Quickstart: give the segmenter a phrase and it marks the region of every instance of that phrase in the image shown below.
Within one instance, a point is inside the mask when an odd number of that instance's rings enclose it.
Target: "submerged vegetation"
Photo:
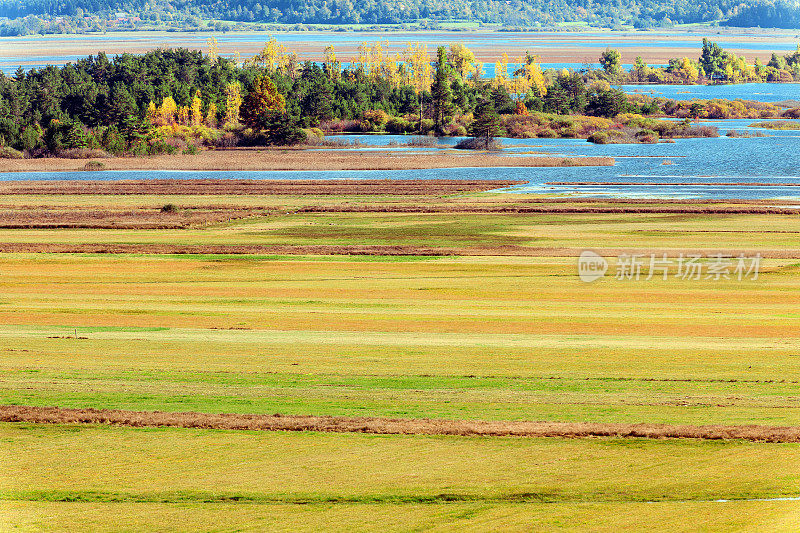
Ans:
[[[684,102],[638,95],[629,96],[610,85],[635,74],[638,65],[627,75],[619,69],[619,54],[610,49],[601,56],[602,71],[543,70],[531,53],[513,60],[506,55],[496,64],[494,78],[484,78],[482,66],[469,49],[459,43],[437,49],[436,60],[431,62],[426,44],[412,43],[403,53],[389,54],[380,43],[360,45],[357,59],[345,68],[330,45],[325,51],[322,64],[301,60],[272,38],[260,53],[242,64],[218,56],[212,39],[209,54],[184,49],[151,51],[143,55],[126,54],[110,59],[102,53],[59,68],[53,66],[27,72],[21,69],[13,76],[0,75],[0,146],[4,146],[3,157],[32,157],[51,156],[93,159],[114,155],[193,154],[202,148],[299,144],[326,145],[324,134],[347,132],[385,132],[399,134],[485,137],[484,148],[495,135],[524,138],[591,138],[596,142],[654,142],[661,138],[717,135],[712,132],[652,117],[697,118],[794,118],[798,112],[756,102],[715,100]],[[700,62],[704,68],[691,75],[714,77],[717,70],[732,72],[731,81],[749,79],[749,65],[705,41]],[[800,52],[785,60],[793,70],[800,69]]]

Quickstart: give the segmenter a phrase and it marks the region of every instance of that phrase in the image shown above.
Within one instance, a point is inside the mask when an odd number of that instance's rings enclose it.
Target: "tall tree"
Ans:
[[[254,129],[259,130],[265,129],[265,126],[276,113],[282,113],[285,109],[285,98],[278,91],[276,86],[268,76],[263,76],[256,79],[250,91],[244,99],[240,112],[242,120],[246,125]]]
[[[446,117],[452,113],[453,106],[449,72],[450,68],[447,61],[445,47],[441,46],[437,50],[437,60],[434,81],[431,87],[431,91],[433,99],[433,104],[435,125],[437,134],[443,134]]]
[[[493,139],[502,132],[502,122],[490,99],[485,99],[480,102],[476,109],[474,120],[470,128],[470,132],[472,136],[485,142],[487,148]]]
[[[601,53],[599,60],[602,67],[607,74],[615,77],[619,75],[621,71],[621,55],[619,50],[607,48],[604,52]]]

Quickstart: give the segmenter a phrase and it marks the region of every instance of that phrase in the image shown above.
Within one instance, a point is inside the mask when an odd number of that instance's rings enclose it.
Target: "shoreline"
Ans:
[[[426,170],[452,168],[566,167],[579,166],[614,166],[615,160],[610,157],[586,157],[520,156],[495,154],[483,152],[473,153],[425,153],[422,157],[415,153],[402,154],[378,151],[362,152],[337,152],[333,150],[312,150],[292,148],[266,148],[258,149],[207,150],[193,155],[178,154],[143,157],[117,157],[93,159],[39,158],[31,159],[0,159],[0,173],[27,172],[74,172],[83,171],[87,161],[100,161],[104,166],[103,171],[139,170],[196,171],[316,171],[405,170]]]

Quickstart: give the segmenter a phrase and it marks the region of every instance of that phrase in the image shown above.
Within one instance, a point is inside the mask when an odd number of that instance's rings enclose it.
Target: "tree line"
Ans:
[[[603,70],[588,72],[543,70],[533,54],[511,59],[505,54],[495,66],[495,75],[488,79],[472,51],[460,44],[438,48],[433,62],[424,43],[412,43],[404,52],[389,53],[381,43],[362,43],[355,59],[345,69],[331,46],[325,49],[323,62],[302,61],[272,38],[259,53],[242,64],[217,55],[213,38],[207,54],[183,49],[160,49],[140,55],[124,54],[111,59],[101,53],[62,67],[50,66],[40,70],[18,70],[14,76],[0,75],[0,143],[31,156],[81,154],[87,150],[100,149],[116,154],[142,155],[181,150],[192,152],[202,145],[214,146],[288,144],[320,136],[320,128],[327,131],[375,131],[447,135],[498,133],[502,116],[528,116],[535,114],[613,117],[623,114],[658,114],[681,107],[668,102],[630,97],[610,85],[618,78],[619,54],[609,50],[602,55]],[[724,68],[712,43],[705,43],[701,63]],[[702,116],[700,108],[692,116]]]
[[[686,23],[715,22],[726,24],[729,18],[733,24],[781,25],[797,24],[797,7],[790,3],[761,0],[755,4],[742,0],[604,0],[590,2],[583,0],[360,0],[356,2],[352,0],[168,0],[157,2],[138,0],[0,0],[0,17],[9,17],[12,21],[2,24],[0,30],[6,34],[42,31],[62,32],[113,29],[107,22],[116,22],[116,13],[123,12],[139,20],[122,24],[126,29],[168,25],[185,29],[206,26],[209,20],[245,23],[318,24],[396,24],[445,21],[466,21],[501,24],[512,27],[540,27],[567,22],[586,22],[594,26],[615,27],[628,24],[638,28],[665,27]],[[53,17],[60,17],[54,24]]]

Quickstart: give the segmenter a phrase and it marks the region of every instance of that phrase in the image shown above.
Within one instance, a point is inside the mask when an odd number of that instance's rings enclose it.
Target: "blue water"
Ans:
[[[749,84],[725,85],[625,85],[621,88],[626,92],[632,94],[636,93],[657,97],[663,97],[675,100],[710,99],[714,98],[751,100],[770,103],[788,100],[800,100],[800,84],[794,83],[785,84],[775,83],[751,83]]]
[[[616,158],[613,167],[532,168],[528,167],[431,169],[427,170],[366,171],[134,171],[0,173],[0,181],[49,180],[196,179],[501,179],[524,180],[525,184],[509,189],[518,192],[600,197],[635,198],[734,199],[788,199],[800,201],[800,180],[800,167],[795,156],[800,152],[800,131],[780,131],[760,130],[748,127],[752,120],[703,121],[699,124],[717,126],[722,134],[729,130],[768,133],[770,137],[681,139],[675,142],[646,145],[595,145],[579,139],[502,139],[503,152],[521,157],[544,155],[563,157],[607,156]],[[440,147],[418,148],[403,146],[411,137],[391,135],[346,135],[376,149],[394,144],[393,149],[417,153],[423,158],[426,152],[451,148],[460,138],[439,139]],[[583,185],[553,185],[552,182],[583,182]],[[760,183],[781,184],[767,187],[755,185]],[[457,151],[461,157],[470,157],[465,152]]]

